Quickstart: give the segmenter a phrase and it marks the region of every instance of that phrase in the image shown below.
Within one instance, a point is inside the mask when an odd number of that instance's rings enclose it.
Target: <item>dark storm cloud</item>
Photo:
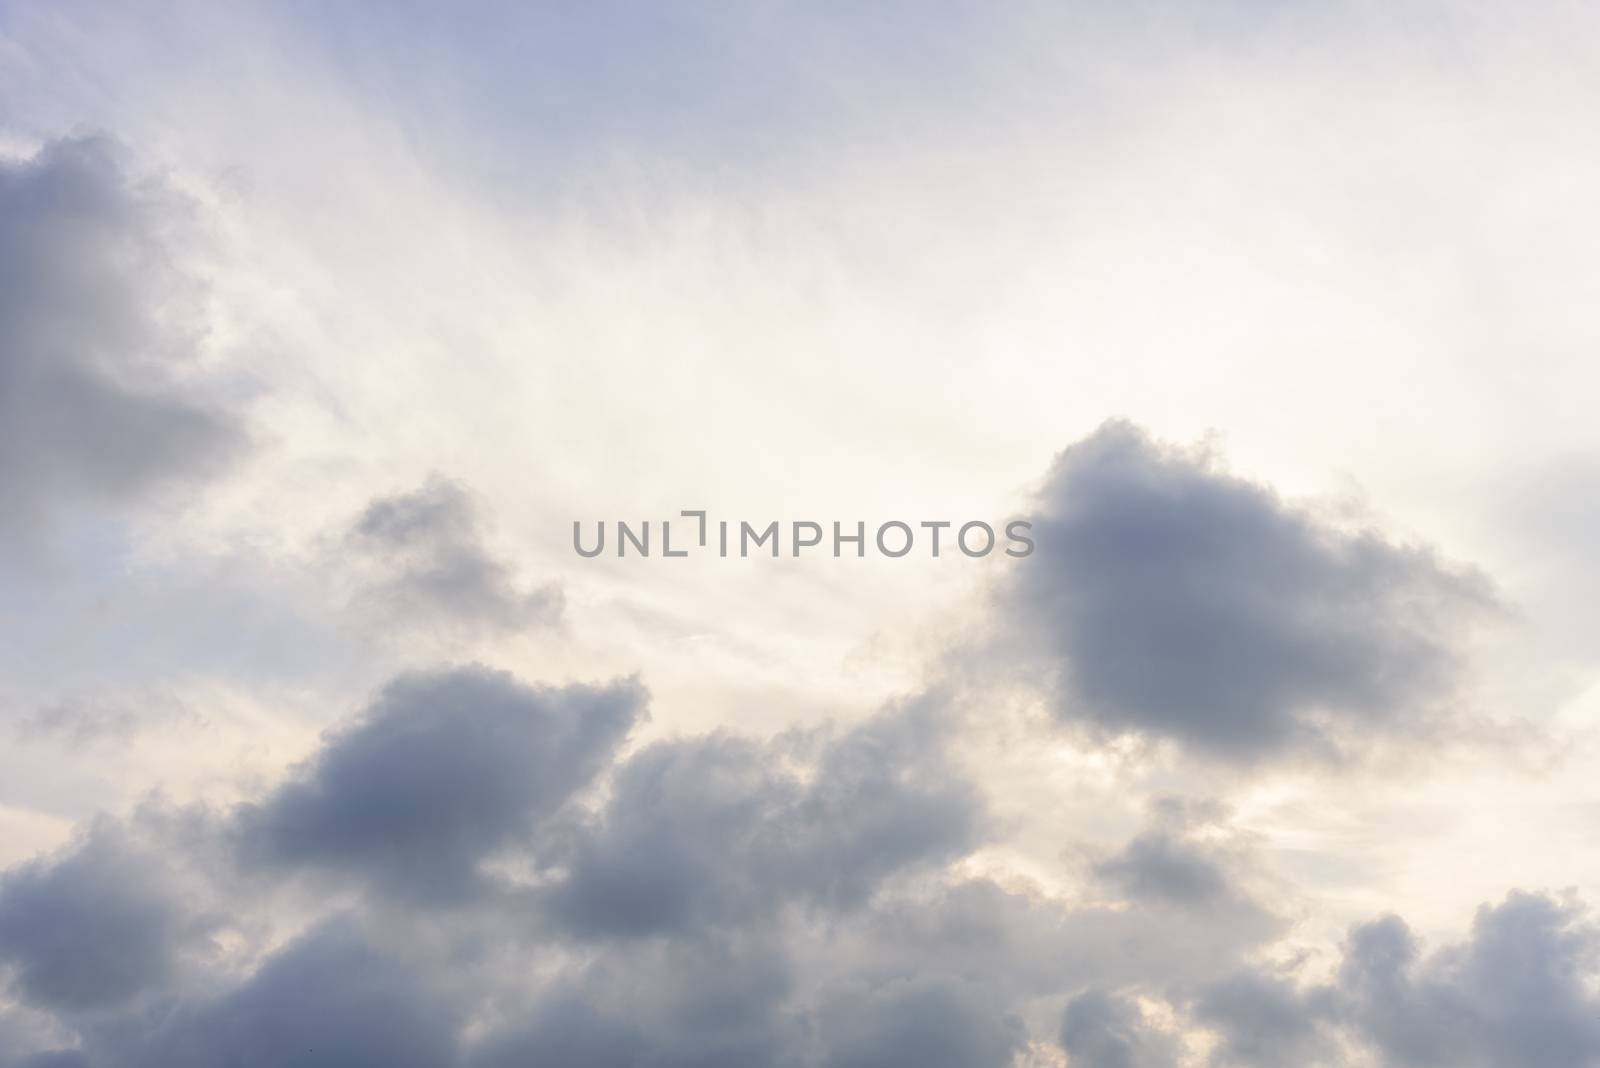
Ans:
[[[467,668],[404,677],[391,684],[356,723],[332,736],[309,765],[265,801],[240,811],[238,833],[246,857],[254,863],[348,875],[368,882],[376,893],[410,898],[457,897],[481,886],[480,863],[497,849],[525,835],[605,767],[618,743],[644,712],[644,691],[635,683],[557,688],[525,686],[501,671]]]
[[[828,744],[805,776],[781,748],[724,735],[660,743],[641,751],[618,769],[611,799],[601,814],[571,839],[568,875],[551,893],[551,910],[574,930],[598,935],[655,933],[746,920],[792,899],[845,908],[863,901],[882,878],[901,869],[946,861],[971,849],[977,843],[982,815],[979,799],[967,783],[949,773],[939,756],[936,724],[916,704],[884,714]]]
[[[177,265],[183,208],[171,195],[126,173],[115,144],[98,136],[53,142],[28,159],[0,159],[0,535],[31,538],[65,505],[130,502],[177,478],[212,470],[238,446],[241,437],[234,421],[180,378],[196,347],[197,289]]]
[[[1057,684],[1059,715],[1111,733],[1171,738],[1224,759],[1246,760],[1303,751],[1328,753],[1358,734],[1406,729],[1450,688],[1454,676],[1453,625],[1488,601],[1480,579],[1445,568],[1428,550],[1395,545],[1373,531],[1342,532],[1281,501],[1271,490],[1224,473],[1208,455],[1164,448],[1127,423],[1110,423],[1059,456],[1032,517],[1037,549],[1006,591],[1004,607],[1020,628],[1022,645],[1045,660]]]
[[[1179,1064],[1177,1044],[1171,1036],[1149,1026],[1137,1004],[1109,992],[1095,989],[1076,996],[1067,1005],[1062,1018],[1060,1041],[1072,1068],[1175,1068]]]
[[[510,567],[489,551],[475,500],[463,486],[435,474],[413,492],[373,500],[353,524],[345,545],[375,567],[376,575],[364,595],[385,626],[463,626],[470,629],[507,630],[558,622],[563,610],[561,588],[551,585],[532,590],[520,590]]]

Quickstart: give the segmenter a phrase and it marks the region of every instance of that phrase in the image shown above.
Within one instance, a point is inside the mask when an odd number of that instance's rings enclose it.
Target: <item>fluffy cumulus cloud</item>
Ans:
[[[909,868],[946,862],[970,851],[980,839],[982,806],[972,786],[952,773],[939,756],[938,727],[923,707],[913,706],[877,718],[826,745],[811,763],[785,745],[766,746],[725,734],[661,743],[641,751],[618,769],[606,808],[573,835],[562,860],[568,873],[554,886],[550,907],[572,930],[608,935],[703,931],[728,922],[745,923],[793,900],[839,909],[861,904],[885,876]]]
[[[176,981],[185,950],[204,944],[208,921],[173,878],[134,845],[120,827],[107,823],[91,829],[85,839],[59,860],[34,862],[9,872],[0,884],[0,958],[9,964],[16,989],[30,1004],[67,1012],[90,1011],[125,1003],[147,989],[164,987]]]
[[[1430,720],[1456,680],[1458,626],[1491,601],[1482,578],[1447,566],[1429,549],[1396,544],[1373,530],[1345,531],[1283,501],[1270,488],[1227,474],[1209,452],[1166,448],[1129,423],[1113,422],[1061,453],[1047,479],[1032,518],[1037,548],[1005,590],[1004,609],[1020,630],[1008,636],[1038,660],[1054,686],[1059,716],[1106,733],[1174,740],[1204,754],[1233,761],[1336,752],[1360,738],[1411,733]]]
[[[362,718],[332,737],[307,767],[260,804],[248,805],[238,815],[238,831],[244,856],[255,864],[349,876],[381,893],[406,897],[453,897],[472,892],[483,880],[482,863],[497,850],[523,837],[598,773],[643,710],[643,693],[635,683],[557,689],[524,686],[503,673],[478,668],[406,677],[391,683]]]
[[[103,137],[88,136],[50,143],[29,157],[0,158],[0,536],[34,540],[69,506],[134,502],[183,478],[211,471],[237,449],[242,435],[236,421],[192,382],[201,324],[198,282],[183,269],[185,205],[159,183],[130,175],[118,145]]]
[[[1448,1064],[1465,1068],[1584,1068],[1600,1061],[1600,930],[1576,901],[1516,891],[1499,904],[1480,907],[1469,939],[1426,953],[1403,920],[1392,915],[1354,929],[1349,936],[1335,980],[1301,989],[1282,976],[1250,970],[1220,979],[1199,993],[1196,1015],[1222,1035],[1217,1061],[1230,1064],[1342,1063],[1337,1050],[1354,1049],[1375,1055],[1380,1063],[1405,1068]]]
[[[401,626],[481,632],[511,631],[558,622],[564,602],[559,586],[548,585],[532,589],[519,588],[513,569],[489,549],[478,502],[463,485],[434,474],[414,491],[373,499],[351,526],[340,553],[340,565],[364,572],[366,583],[358,600],[384,627]]]
[[[274,955],[243,983],[217,997],[184,1002],[107,1028],[106,1037],[128,1043],[106,1061],[141,1067],[201,1068],[212,1065],[266,1066],[293,1063],[315,1066],[355,1065],[391,1065],[408,1068],[448,1065],[454,1060],[454,1030],[462,1018],[461,1007],[430,990],[427,976],[373,947],[348,925],[336,919],[308,933]],[[102,1063],[97,1054],[85,1053],[84,1064]]]

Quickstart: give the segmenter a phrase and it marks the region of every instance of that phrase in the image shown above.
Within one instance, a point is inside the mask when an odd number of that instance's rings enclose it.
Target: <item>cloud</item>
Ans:
[[[549,585],[529,591],[518,590],[510,567],[489,552],[475,501],[463,486],[435,475],[413,492],[374,499],[352,525],[345,545],[374,573],[362,597],[384,626],[454,626],[476,631],[506,631],[555,623],[562,617],[563,599],[560,586]]]
[[[1557,1068],[1578,1068],[1600,1060],[1600,997],[1593,986],[1600,960],[1600,932],[1576,903],[1530,893],[1513,893],[1497,906],[1479,908],[1470,940],[1419,959],[1419,948],[1406,925],[1393,916],[1356,930],[1348,943],[1339,985],[1345,1017],[1395,1066],[1447,1063],[1475,1068],[1504,1068],[1532,1064]]]
[[[1383,1064],[1399,1068],[1448,1065],[1464,1068],[1583,1068],[1600,1060],[1600,932],[1576,901],[1514,891],[1500,904],[1480,907],[1469,939],[1425,955],[1405,922],[1391,915],[1353,929],[1346,943],[1340,969],[1333,982],[1299,989],[1286,977],[1246,970],[1207,987],[1198,998],[1195,1016],[1223,1036],[1215,1063],[1226,1065],[1273,1065],[1305,1061],[1346,1044],[1372,1051]]]
[[[403,898],[456,898],[483,887],[482,863],[499,849],[526,835],[604,768],[621,739],[643,714],[645,697],[637,682],[558,688],[525,686],[505,673],[476,667],[403,677],[391,683],[356,722],[333,735],[312,761],[264,801],[244,808],[237,819],[241,847],[250,862],[272,867],[355,877],[380,894]]]
[[[925,708],[915,704],[883,714],[828,744],[809,768],[779,744],[767,746],[725,734],[655,744],[618,768],[609,802],[597,817],[574,833],[563,861],[569,873],[551,892],[550,908],[572,930],[597,934],[652,934],[749,920],[793,900],[839,909],[862,903],[882,879],[906,868],[936,866],[970,851],[978,841],[983,817],[981,800],[968,783],[952,774],[940,756],[936,727]]]
[[[81,748],[99,744],[125,744],[142,732],[156,727],[179,726],[198,729],[205,721],[178,697],[162,693],[142,693],[131,699],[90,691],[68,694],[25,715],[17,723],[17,735],[24,740],[53,738]]]
[[[1479,913],[1469,939],[1424,955],[1404,923],[1391,916],[1353,930],[1332,980],[1307,984],[1255,965],[1287,929],[1279,907],[1253,890],[1247,840],[1228,834],[1220,807],[1166,800],[1154,806],[1151,824],[1090,868],[1075,895],[1004,886],[969,870],[995,833],[982,796],[951,757],[955,736],[936,693],[892,705],[852,729],[792,733],[762,742],[722,732],[624,748],[646,708],[638,684],[535,686],[483,667],[401,676],[274,791],[230,810],[146,808],[127,821],[102,820],[62,854],[20,866],[0,879],[0,957],[9,996],[51,1024],[0,1012],[0,1047],[13,1062],[102,1068],[271,1063],[436,1065],[493,1068],[544,1062],[635,1068],[927,1068],[988,1068],[1065,1053],[1072,1068],[1176,1068],[1197,1047],[1216,1065],[1345,1064],[1361,1049],[1390,1066],[1581,1068],[1600,1056],[1598,932],[1576,902],[1518,892]]]
[[[32,1006],[67,1012],[83,1012],[114,1007],[176,983],[188,957],[204,957],[210,950],[209,935],[216,922],[203,900],[193,896],[179,874],[182,864],[158,860],[136,829],[103,820],[61,857],[33,862],[8,872],[0,883],[0,967],[7,971],[17,993]]]
[[[1393,544],[1373,530],[1345,533],[1280,500],[1269,488],[1228,475],[1209,453],[1165,448],[1128,423],[1112,422],[1059,455],[1031,516],[1037,548],[1004,591],[1002,607],[1018,628],[1007,635],[1047,666],[1061,717],[1112,734],[1171,739],[1211,756],[1235,762],[1334,751],[1378,734],[1414,731],[1456,680],[1455,626],[1490,602],[1481,578],[1445,567],[1430,550]]]
[[[1026,1034],[1019,1019],[998,1011],[981,985],[945,977],[924,978],[919,976],[895,980],[867,990],[845,989],[833,992],[820,1014],[820,1023],[828,1038],[823,1064],[830,1068],[964,1068],[1007,1064],[1025,1041]]]
[[[198,291],[180,264],[184,205],[158,182],[137,180],[125,170],[120,149],[105,137],[88,136],[52,142],[28,158],[0,158],[0,503],[0,535],[23,541],[35,540],[69,505],[126,505],[180,479],[212,471],[238,450],[243,436],[235,419],[191,384],[185,373],[197,352]]]
[[[1202,980],[1270,938],[1276,919],[1219,912],[1192,938],[1189,912],[1130,898],[1091,905],[1006,888],[960,870],[995,834],[982,795],[953,762],[948,710],[934,693],[892,705],[850,729],[795,732],[762,742],[722,732],[622,748],[646,709],[638,684],[532,686],[483,667],[401,676],[264,798],[232,808],[111,820],[64,853],[9,873],[0,902],[10,994],[54,1020],[54,1037],[10,1035],[17,1059],[50,1050],[94,1068],[231,1063],[507,1065],[543,1062],[629,1066],[972,1066],[1003,1064],[1029,1044],[1050,1043],[1065,999],[1093,980],[1125,986]]]
[[[1230,889],[1229,880],[1220,863],[1211,855],[1193,843],[1180,840],[1167,831],[1159,830],[1139,835],[1119,853],[1095,865],[1094,873],[1131,898],[1204,906],[1225,897]]]
[[[1180,1063],[1178,1045],[1170,1035],[1149,1026],[1137,1004],[1106,991],[1095,989],[1076,996],[1068,1004],[1063,1014],[1061,1028],[1061,1045],[1068,1055],[1071,1068],[1175,1068]]]
[[[1202,987],[1193,1009],[1195,1020],[1219,1032],[1220,1040],[1210,1060],[1218,1066],[1272,1066],[1301,1063],[1317,1063],[1330,1051],[1329,1037],[1322,1027],[1320,1017],[1325,996],[1317,991],[1303,996],[1286,978],[1249,968],[1221,978]]]
[[[24,1057],[19,1060],[6,1062],[14,1068],[92,1068],[93,1062],[80,1052],[75,1050],[51,1050]]]
[[[652,1068],[758,1068],[795,1063],[795,1051],[803,1037],[803,1020],[786,1006],[794,990],[795,975],[780,942],[757,931],[734,937],[711,935],[679,940],[624,943],[562,976],[537,996],[530,1007],[517,1013],[517,1021],[486,1038],[466,1055],[469,1068],[509,1068],[530,1064],[582,1064],[606,1068],[648,1065]]]
[[[439,1068],[453,1064],[460,1011],[428,987],[425,978],[399,960],[375,950],[350,923],[335,921],[312,931],[268,959],[244,984],[213,999],[201,999],[134,1019],[125,1045],[87,1063],[125,1065],[129,1068],[209,1068],[223,1064],[252,1068],[292,1063],[317,1068],[381,1065],[399,1068]],[[107,1028],[104,1036],[115,1041],[126,1026]]]

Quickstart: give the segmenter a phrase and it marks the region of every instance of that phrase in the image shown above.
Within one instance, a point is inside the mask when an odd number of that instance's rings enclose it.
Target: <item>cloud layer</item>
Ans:
[[[508,1064],[551,1059],[584,1064],[997,1064],[1027,1043],[1030,1001],[1063,991],[1074,969],[1051,975],[1050,956],[1091,949],[1092,917],[953,874],[950,866],[991,839],[981,794],[946,758],[939,702],[931,697],[892,707],[849,731],[808,732],[763,743],[724,733],[656,742],[625,756],[619,745],[645,712],[638,685],[534,687],[482,668],[399,678],[274,791],[227,813],[152,814],[104,823],[64,854],[12,871],[0,885],[0,957],[13,997],[55,1018],[89,1065],[272,1063],[303,1045],[306,1064]],[[1243,950],[1271,928],[1229,920],[1213,948]],[[1140,969],[1171,962],[1151,934]],[[469,1005],[487,1014],[468,1037]],[[275,917],[302,914],[297,934]]]
[[[944,702],[932,695],[898,704],[848,731],[817,730],[761,742],[724,732],[626,746],[646,707],[638,684],[531,686],[498,671],[471,667],[398,678],[274,790],[227,811],[149,807],[123,821],[102,820],[63,853],[13,869],[0,880],[0,975],[36,1024],[9,1036],[15,1066],[398,1065],[826,1066],[830,1068],[987,1068],[1052,1056],[1095,1068],[1172,1068],[1207,1053],[1211,1065],[1338,1063],[1338,1049],[1376,1049],[1396,1065],[1538,1063],[1577,1068],[1597,1054],[1595,930],[1576,904],[1523,893],[1481,913],[1469,942],[1424,956],[1403,923],[1391,917],[1353,931],[1334,982],[1301,984],[1254,962],[1286,930],[1277,905],[1255,890],[1249,854],[1224,838],[1207,808],[1157,805],[1154,822],[1092,868],[1078,897],[1007,888],[961,869],[996,834],[982,794],[951,760]]]

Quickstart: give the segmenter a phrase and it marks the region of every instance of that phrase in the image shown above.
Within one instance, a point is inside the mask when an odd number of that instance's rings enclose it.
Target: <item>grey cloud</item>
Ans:
[[[507,674],[480,667],[403,677],[390,685],[356,723],[334,734],[308,766],[266,800],[240,811],[238,833],[245,856],[257,864],[344,874],[367,880],[375,892],[403,898],[455,898],[482,886],[481,863],[496,850],[525,835],[603,769],[623,737],[644,713],[644,693],[635,682],[560,688],[525,686]]]
[[[949,962],[926,961],[911,973],[836,963],[818,990],[801,973],[793,946],[755,930],[734,935],[660,940],[629,940],[609,943],[598,961],[562,980],[526,1013],[528,1021],[486,1041],[468,1056],[471,1068],[502,1068],[530,1064],[580,1064],[611,1068],[850,1068],[985,1068],[1006,1064],[1027,1038],[1021,1021],[1008,1012],[1003,995],[978,978],[957,979],[945,971]]]
[[[637,686],[531,688],[497,672],[474,668],[402,677],[267,798],[219,816],[200,831],[170,823],[134,865],[94,884],[99,943],[143,965],[113,991],[67,997],[34,981],[43,1003],[81,1046],[81,1063],[106,1068],[225,1063],[467,1063],[482,1067],[545,1062],[662,1067],[1001,1063],[1029,1037],[1023,1007],[1058,995],[1114,959],[1120,975],[1143,979],[1189,968],[1162,951],[1173,931],[1138,921],[1116,925],[1109,910],[1079,917],[1061,902],[1028,899],[951,875],[949,865],[984,843],[988,829],[980,797],[950,764],[938,698],[906,702],[848,730],[790,735],[762,744],[723,735],[659,743],[619,760],[617,744],[644,712]],[[36,971],[92,983],[95,960],[62,940],[17,943]],[[281,918],[326,913],[327,897],[305,874],[331,881],[350,918],[316,926],[252,967],[248,962],[279,939]],[[241,948],[226,962],[204,956],[210,901],[227,911],[218,923]],[[188,865],[212,874],[208,895],[161,883],[153,875]],[[531,883],[487,877],[484,862],[509,853],[530,863]],[[1253,943],[1255,935],[1224,931],[1196,951],[1210,957]],[[48,866],[59,882],[96,859],[83,845]],[[569,800],[592,783],[601,801],[588,818],[571,819]]]
[[[1267,901],[1276,896],[1256,868],[1250,841],[1228,827],[1226,807],[1213,802],[1160,797],[1151,804],[1148,826],[1113,853],[1097,858],[1088,868],[1094,882],[1123,900],[1140,905],[1143,916],[1168,915],[1173,919],[1248,936],[1251,932],[1260,937],[1277,930],[1281,921]]]
[[[1220,1041],[1212,1056],[1213,1064],[1266,1068],[1286,1064],[1319,1064],[1330,1050],[1329,1037],[1321,1023],[1328,998],[1320,991],[1303,994],[1284,977],[1246,968],[1206,985],[1195,1002],[1194,1015],[1197,1021],[1219,1032]]]
[[[53,738],[78,746],[111,743],[123,744],[139,733],[156,727],[173,726],[198,727],[204,720],[177,698],[161,693],[140,694],[133,700],[118,700],[91,691],[68,694],[35,710],[18,721],[17,730],[19,737],[29,740]]]
[[[575,832],[568,845],[567,876],[551,893],[550,908],[571,929],[598,934],[647,934],[751,918],[792,899],[840,908],[862,902],[882,878],[902,869],[946,862],[976,845],[982,818],[981,801],[967,783],[949,773],[938,753],[936,726],[922,707],[914,704],[882,715],[828,743],[803,778],[784,749],[726,735],[659,743],[642,751],[618,769],[611,800],[597,818]]]
[[[29,159],[0,159],[0,501],[0,536],[35,539],[65,507],[86,503],[129,503],[176,479],[210,471],[236,451],[242,440],[239,426],[222,408],[186,383],[183,372],[195,353],[197,290],[175,256],[184,208],[157,184],[129,176],[114,143],[102,137],[83,137],[50,143]]]
[[[1354,929],[1347,941],[1339,974],[1331,984],[1299,989],[1284,977],[1246,971],[1208,986],[1197,1000],[1196,1017],[1224,1036],[1216,1063],[1227,1065],[1274,1065],[1330,1055],[1339,1040],[1370,1051],[1392,1068],[1585,1068],[1600,1061],[1600,998],[1594,987],[1600,975],[1600,931],[1575,902],[1515,891],[1500,904],[1479,908],[1470,939],[1426,955],[1405,923],[1393,915]]]
[[[1208,809],[1158,808],[1156,824],[1100,866],[1088,905],[963,876],[955,865],[989,841],[982,801],[952,766],[935,696],[888,709],[855,728],[754,742],[724,735],[661,742],[620,758],[621,739],[644,712],[637,685],[534,687],[483,668],[402,677],[267,798],[207,821],[169,820],[136,842],[136,826],[109,824],[60,857],[13,870],[0,893],[0,945],[15,993],[52,1015],[77,1051],[56,1050],[57,1059],[94,1068],[270,1063],[467,1065],[486,1068],[545,1062],[641,1068],[849,1068],[868,1065],[1002,1066],[1044,1043],[1060,1043],[1076,1065],[1167,1068],[1178,1037],[1134,1008],[1148,997],[1219,1036],[1217,1064],[1311,1063],[1348,1045],[1369,1045],[1397,1066],[1583,1065],[1596,1057],[1593,930],[1575,906],[1523,894],[1481,914],[1470,941],[1424,957],[1396,920],[1354,932],[1336,983],[1307,987],[1245,966],[1283,931],[1283,921],[1242,887],[1243,863]],[[524,860],[526,881],[489,878],[484,863],[510,853]],[[308,871],[336,881],[339,896],[295,895]],[[13,1063],[46,1051],[37,1033],[10,1039]],[[225,961],[207,953],[217,929],[246,944]],[[261,960],[263,948],[308,927]],[[194,890],[183,872],[211,881]]]
[[[1393,544],[1374,531],[1344,532],[1282,502],[1270,489],[1226,474],[1209,455],[1165,448],[1128,423],[1110,423],[1057,458],[1032,517],[1037,551],[1015,569],[1002,604],[1019,629],[1011,636],[1044,661],[1057,687],[1059,715],[1109,733],[1173,739],[1218,758],[1241,761],[1306,752],[1326,753],[1378,732],[1407,732],[1453,684],[1456,665],[1453,638],[1456,624],[1490,602],[1481,579],[1446,567],[1428,550]]]
[[[829,918],[830,937],[805,948],[817,972],[827,977],[855,962],[881,983],[891,978],[928,979],[939,976],[981,981],[995,1004],[1023,1016],[1028,1005],[1058,1013],[1062,998],[1090,987],[1186,986],[1203,982],[1281,933],[1282,923],[1226,913],[1197,919],[1192,913],[1131,902],[1081,904],[1001,886],[991,880],[979,878],[922,884],[899,884],[881,893],[866,910]],[[1039,1018],[1036,1012],[1029,1020],[1031,1034],[1055,1037],[1059,1017]]]
[[[1068,1053],[1070,1068],[1175,1068],[1179,1063],[1179,1046],[1172,1036],[1149,1025],[1138,1005],[1128,999],[1097,988],[1076,996],[1068,1004],[1063,1014],[1060,1039],[1062,1047]]]
[[[266,961],[242,986],[213,1000],[198,1001],[135,1020],[133,1035],[121,1036],[116,1028],[108,1029],[105,1055],[91,1063],[132,1068],[211,1068],[221,1065],[255,1068],[293,1063],[311,1068],[346,1068],[381,1065],[389,1068],[446,1068],[454,1062],[460,1014],[447,998],[439,996],[416,970],[374,949],[349,923],[334,922],[311,932]]]
[[[835,915],[766,914],[721,931],[704,925],[670,935],[590,940],[598,957],[566,977],[521,1015],[535,1022],[483,1045],[477,1066],[526,1064],[806,1066],[810,1068],[1008,1065],[1031,1039],[1054,1041],[1056,1020],[1038,1016],[1059,1011],[1062,997],[1090,977],[1109,975],[1119,982],[1161,984],[1190,971],[1185,948],[1166,953],[1187,936],[1186,927],[1146,922],[1136,909],[1076,914],[1059,902],[1009,892],[983,880],[933,886],[898,881],[861,907]],[[1250,944],[1204,939],[1196,954],[1212,969]]]
[[[1163,829],[1142,834],[1134,839],[1119,853],[1095,865],[1094,873],[1132,898],[1202,906],[1219,901],[1229,894],[1231,886],[1227,873],[1215,857],[1194,843],[1184,841]]]
[[[625,1068],[649,1064],[650,1050],[665,1045],[659,1035],[652,1042],[630,1018],[606,1015],[595,1006],[592,988],[588,995],[574,989],[551,998],[537,1009],[531,1021],[514,1032],[496,1035],[474,1051],[467,1063],[473,1068],[512,1068],[539,1063],[585,1065],[594,1068]],[[740,1062],[757,1068],[765,1062],[758,1057]],[[670,1052],[659,1059],[671,1064]]]
[[[980,1068],[1008,1064],[1027,1038],[1020,1020],[996,1009],[991,995],[980,986],[942,976],[899,978],[870,989],[848,988],[832,992],[819,1015],[819,1028],[825,1035],[826,1050],[820,1062],[828,1068]]]
[[[797,1055],[803,1039],[803,1021],[788,1005],[795,977],[781,943],[759,931],[729,937],[697,937],[676,941],[619,943],[543,991],[522,1022],[486,1040],[468,1054],[469,1068],[504,1068],[532,1064],[568,1064],[612,1068],[756,1068],[803,1063]]]
[[[75,1050],[52,1050],[28,1056],[12,1063],[16,1068],[93,1068],[94,1063],[87,1055]]]
[[[375,573],[363,596],[384,626],[462,626],[470,629],[507,630],[558,622],[564,601],[559,586],[549,585],[531,590],[520,590],[510,567],[489,551],[476,503],[465,487],[436,475],[412,492],[373,500],[351,527],[346,544],[371,565]]]
[[[1600,1061],[1600,998],[1593,987],[1600,958],[1600,933],[1575,904],[1540,895],[1513,893],[1501,905],[1479,909],[1470,942],[1447,948],[1418,962],[1419,950],[1404,924],[1393,918],[1356,930],[1348,944],[1339,986],[1356,1027],[1396,1066],[1451,1064],[1468,1068],[1499,1068],[1535,1064],[1551,1068],[1580,1068]]]
[[[122,826],[103,820],[63,856],[37,861],[8,872],[0,883],[0,965],[10,976],[15,991],[31,1005],[73,1013],[108,1008],[168,986],[178,977],[184,954],[204,954],[212,921],[197,901],[189,899],[168,865],[161,863]]]

